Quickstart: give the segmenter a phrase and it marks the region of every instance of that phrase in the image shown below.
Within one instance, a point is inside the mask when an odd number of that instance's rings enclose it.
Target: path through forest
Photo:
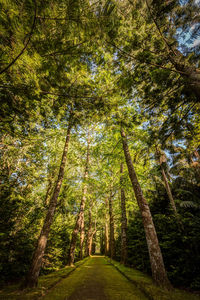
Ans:
[[[44,297],[41,299],[50,300],[94,300],[134,300],[141,299],[139,300],[147,299],[145,295],[135,286],[130,282],[105,258],[101,256],[93,256],[88,259],[65,279],[64,279],[58,284]]]

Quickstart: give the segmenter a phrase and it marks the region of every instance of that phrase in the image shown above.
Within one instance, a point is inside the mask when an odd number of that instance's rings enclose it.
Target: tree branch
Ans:
[[[42,57],[51,56],[57,54],[66,54],[69,50],[77,47],[82,45],[83,44],[87,42],[88,41],[84,41],[80,43],[73,46],[71,46],[68,48],[62,51],[58,51],[47,54],[42,55]]]
[[[145,61],[146,62],[142,62],[142,63],[146,63],[145,64],[161,68],[162,69],[168,70],[179,74],[188,75],[186,72],[180,71],[165,67],[161,65]],[[132,55],[121,49],[114,44],[108,41],[106,41],[107,43],[111,45],[122,53],[131,58],[140,62],[140,60],[136,57]]]
[[[168,49],[168,51],[172,51],[175,56],[176,56],[176,54],[172,47],[171,46],[163,35],[159,27],[157,22],[152,13],[150,7],[148,3],[148,0],[146,0],[146,4],[149,11],[150,15],[153,20],[154,23],[162,39],[166,45]]]
[[[34,0],[34,6],[35,4],[34,13],[34,17],[33,22],[30,33],[29,32],[29,36],[25,44],[23,49],[21,51],[10,64],[7,65],[4,69],[0,71],[0,75],[1,74],[8,70],[17,60],[24,52],[26,49],[30,41],[35,27],[37,14],[37,5],[36,0]]]
[[[85,96],[83,95],[79,96],[75,95],[63,94],[58,94],[45,91],[41,91],[41,93],[46,94],[52,95],[55,96],[64,97],[73,98],[82,99],[80,98],[87,99],[101,99],[101,97],[95,96]]]

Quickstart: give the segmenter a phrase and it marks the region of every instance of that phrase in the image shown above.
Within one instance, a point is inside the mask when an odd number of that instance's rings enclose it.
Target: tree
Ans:
[[[163,261],[162,255],[159,244],[156,232],[148,204],[144,197],[134,169],[133,165],[129,151],[125,133],[122,127],[121,132],[122,140],[124,153],[128,170],[129,171],[129,175],[134,191],[141,213],[148,247],[153,279],[154,279],[155,283],[162,287],[167,289],[171,289],[171,285],[168,279]]]
[[[105,220],[105,231],[104,235],[105,239],[104,244],[105,242],[105,255],[108,256],[109,254],[109,238],[108,223],[107,208],[107,199],[106,201],[106,205]]]
[[[88,130],[87,147],[87,153],[85,167],[83,178],[83,185],[82,196],[80,204],[80,208],[77,217],[75,225],[72,234],[69,252],[68,259],[68,265],[70,265],[70,266],[74,264],[74,260],[75,250],[78,233],[80,231],[81,236],[80,237],[80,244],[81,242],[80,249],[80,253],[81,253],[80,257],[82,258],[83,253],[84,231],[84,212],[86,200],[87,192],[87,183],[89,166],[90,150],[90,139],[89,132]]]
[[[126,235],[127,229],[127,225],[126,208],[126,202],[125,193],[123,185],[123,163],[121,163],[120,168],[121,178],[120,176],[121,194],[121,263],[126,264],[127,256],[127,233]]]
[[[67,158],[68,147],[69,145],[70,133],[72,125],[72,115],[70,115],[69,120],[67,131],[66,139],[64,147],[59,171],[57,180],[54,189],[49,205],[47,214],[38,240],[36,248],[34,252],[32,261],[30,269],[28,274],[23,284],[23,288],[29,287],[33,287],[37,286],[40,269],[41,269],[42,261],[46,247],[47,242],[50,230],[53,220],[56,208],[58,198],[62,184],[62,183],[64,176],[65,167]]]
[[[83,257],[83,245],[87,256],[98,249],[115,259],[149,273],[151,260],[153,278],[161,285],[170,287],[162,260],[163,256],[170,280],[175,285],[199,289],[199,192],[200,173],[199,150],[200,122],[199,115],[199,47],[198,42],[199,18],[197,1],[162,1],[158,0],[132,1],[96,1],[48,0],[44,1],[30,0],[21,2],[5,1],[1,2],[0,35],[1,65],[0,69],[1,125],[0,144],[1,156],[0,223],[3,231],[0,235],[1,277],[5,282],[13,281],[24,276],[29,269],[25,284],[29,286],[36,285],[38,273],[45,274],[68,264],[67,254],[71,251],[73,261]],[[89,166],[87,171],[85,131],[94,126],[89,153]],[[70,146],[68,151],[66,135],[70,109],[73,113],[70,137]],[[118,162],[124,162],[121,140],[124,147],[127,166],[120,174]],[[120,133],[118,116],[123,112],[122,124],[125,129]],[[177,230],[177,214],[185,231]],[[33,254],[32,267],[28,268]]]
[[[112,260],[115,256],[115,245],[114,228],[114,224],[113,207],[113,191],[111,186],[110,189],[110,194],[108,198],[109,208],[109,223],[110,227],[109,244],[109,255]]]
[[[86,256],[90,256],[92,251],[92,240],[93,236],[92,227],[92,208],[90,205],[89,210],[89,218],[88,229],[86,243],[85,254]],[[91,206],[91,203],[90,204]]]
[[[165,171],[164,166],[165,161],[166,163],[166,159],[165,154],[158,150],[158,147],[156,151],[156,152],[159,162],[161,169],[163,179],[164,183],[170,203],[171,206],[177,219],[178,223],[181,227],[183,230],[181,223],[181,221],[177,212],[177,211],[175,203],[171,190]]]

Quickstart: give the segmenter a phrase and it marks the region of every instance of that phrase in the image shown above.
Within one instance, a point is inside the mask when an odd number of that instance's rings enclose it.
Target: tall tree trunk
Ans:
[[[92,244],[91,243],[92,247],[91,245],[92,252],[91,250],[92,254],[95,254],[96,253],[96,228],[95,230],[93,235],[92,238],[92,242],[91,240]],[[97,227],[96,226],[95,224],[95,228]]]
[[[93,238],[94,234],[92,233],[91,233],[88,245],[88,256],[91,256],[92,252],[92,248]]]
[[[92,211],[91,204],[90,202],[89,213],[89,220],[88,229],[87,236],[86,245],[85,254],[86,256],[90,256],[91,255],[92,241]]]
[[[44,203],[45,207],[48,207],[51,194],[51,193],[53,189],[53,181],[55,174],[55,169],[50,175],[48,179],[48,184],[47,191],[45,197]]]
[[[90,237],[89,246],[89,255],[94,254],[96,251],[96,230],[97,232],[96,223],[96,218],[95,220],[94,227],[94,231],[92,233]],[[93,237],[94,239],[94,244],[93,241]]]
[[[185,80],[187,84],[190,89],[190,91],[194,93],[198,103],[200,100],[200,69],[196,68],[194,64],[192,65],[188,63],[184,55],[176,48],[176,49],[172,46],[171,46],[169,42],[164,35],[163,35],[156,19],[154,16],[154,14],[151,10],[152,3],[151,5],[150,5],[147,0],[146,0],[146,4],[148,8],[150,14],[155,24],[159,34],[164,42],[166,46],[166,51],[167,51],[169,55],[168,56],[171,62],[175,68],[179,73]]]
[[[157,148],[156,150],[156,154],[157,154],[160,166],[163,179],[165,187],[169,200],[171,206],[174,212],[174,216],[176,217],[178,227],[180,231],[183,230],[184,230],[183,225],[180,218],[176,208],[175,202],[173,197],[169,183],[166,175],[164,167],[164,163],[166,162],[166,158],[164,154],[162,154]]]
[[[49,203],[50,194],[51,194],[52,185],[53,181],[52,178],[49,178],[48,182],[48,186],[47,189],[44,203],[45,207],[47,207]]]
[[[101,228],[100,243],[100,254],[105,254],[105,250],[104,245],[105,247],[104,242],[104,230],[105,229]]]
[[[180,73],[186,80],[190,88],[191,92],[193,92],[195,95],[198,103],[200,100],[200,70],[198,69],[194,66],[190,66],[183,63],[180,63],[180,59],[185,57],[180,53],[180,52],[176,50],[177,54],[178,54],[176,58],[174,57],[173,59],[171,56],[171,61],[175,67],[177,71],[178,71],[182,72]]]
[[[167,191],[168,197],[172,208],[175,214],[176,215],[177,215],[177,211],[174,199],[172,194],[171,189],[169,185],[167,177],[165,172],[164,165],[165,161],[166,163],[166,158],[164,154],[162,154],[157,148],[156,153],[158,157],[161,170],[164,183],[166,191]]]
[[[71,127],[71,119],[68,126],[66,139],[65,143],[62,157],[58,176],[53,193],[52,197],[51,197],[47,214],[39,237],[35,251],[33,257],[30,269],[28,274],[26,277],[25,281],[22,286],[24,288],[29,287],[33,287],[37,286],[38,278],[40,271],[42,263],[42,261],[45,251],[49,233],[55,212],[57,201],[61,187],[63,179],[67,156]]]
[[[106,197],[105,202],[105,209],[106,207],[105,216],[105,220],[104,235],[105,252],[105,255],[108,256],[109,254],[109,232],[108,221],[109,223],[108,218],[108,200]]]
[[[170,201],[171,206],[175,214],[176,215],[177,215],[177,211],[174,199],[172,194],[171,189],[169,185],[168,180],[163,166],[161,163],[160,167],[161,165],[161,170],[163,178],[163,179],[165,186],[168,196],[168,197]]]
[[[127,225],[126,208],[126,203],[125,192],[123,186],[123,163],[121,163],[120,170],[121,175],[120,179],[120,183],[121,189],[120,187],[121,193],[121,263],[124,264],[126,263],[127,255]]]
[[[115,248],[114,231],[114,224],[113,207],[113,201],[112,190],[110,191],[109,202],[109,208],[110,224],[110,231],[109,246],[109,250],[110,258],[113,259],[115,255]]]
[[[84,213],[84,208],[81,214],[80,234],[80,258],[82,261],[83,257],[83,248],[85,236],[85,228]],[[86,197],[84,201],[86,202]]]
[[[107,214],[106,212],[105,225],[105,234],[104,238],[105,236],[105,242],[104,240],[105,246],[105,255],[108,256],[109,254],[109,237],[108,222]]]
[[[152,274],[153,279],[156,284],[162,287],[167,289],[171,289],[172,287],[168,279],[163,260],[156,232],[154,225],[149,207],[147,202],[143,195],[140,185],[137,178],[130,154],[128,146],[127,139],[125,133],[123,129],[121,129],[121,133],[124,153],[129,173],[129,175],[137,201],[142,217],[148,248],[151,266]]]
[[[89,134],[88,132],[87,149],[87,153],[85,169],[83,179],[84,184],[82,194],[82,198],[81,200],[79,212],[77,217],[74,229],[72,233],[71,241],[70,246],[68,258],[68,265],[72,266],[74,264],[75,252],[77,237],[80,230],[80,256],[81,260],[83,256],[83,252],[84,234],[84,212],[86,200],[87,188],[87,181],[86,183],[88,176],[89,160],[90,152],[89,154],[90,145],[90,141]]]

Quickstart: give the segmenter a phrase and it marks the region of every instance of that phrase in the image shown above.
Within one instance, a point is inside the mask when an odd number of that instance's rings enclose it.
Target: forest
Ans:
[[[71,270],[77,264],[94,262],[94,268],[101,269],[100,262],[106,260],[124,270],[135,270],[151,279],[153,285],[166,293],[175,289],[186,291],[195,297],[200,295],[200,67],[199,63],[200,45],[200,0],[193,0],[0,0],[0,106],[1,122],[0,145],[1,154],[0,207],[0,287],[7,290],[14,284],[21,292],[37,289],[40,278],[48,278],[60,270]],[[84,299],[142,299],[125,296],[109,298],[103,295],[93,298],[84,295],[70,297],[69,300]],[[0,293],[0,299],[26,299],[21,296],[6,296]],[[180,299],[159,297],[145,299]],[[47,299],[69,299],[54,296]]]

